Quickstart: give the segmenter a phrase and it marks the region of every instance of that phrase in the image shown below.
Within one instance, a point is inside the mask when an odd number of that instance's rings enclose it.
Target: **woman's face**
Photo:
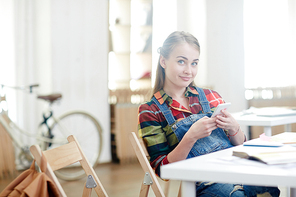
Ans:
[[[165,59],[165,58],[161,56],[160,63],[163,68],[164,68],[165,72],[165,82],[164,86],[167,88],[184,88],[188,86],[194,79],[197,73],[197,70],[199,59],[200,54],[198,50],[189,44],[187,43],[183,43],[176,46],[175,47],[171,53],[168,59]]]

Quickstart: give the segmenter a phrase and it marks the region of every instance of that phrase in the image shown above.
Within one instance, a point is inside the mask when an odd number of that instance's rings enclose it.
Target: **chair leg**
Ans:
[[[170,181],[164,181],[164,195],[167,196],[168,196],[170,184]]]
[[[147,197],[148,195],[149,190],[150,186],[151,185],[144,185],[142,182],[141,190],[140,191],[140,195],[138,196],[143,197]]]
[[[88,188],[85,186],[84,185],[83,194],[82,196],[85,197],[91,197],[92,188]]]
[[[182,186],[182,184],[180,184],[178,195],[178,197],[181,197],[182,191],[181,192]]]

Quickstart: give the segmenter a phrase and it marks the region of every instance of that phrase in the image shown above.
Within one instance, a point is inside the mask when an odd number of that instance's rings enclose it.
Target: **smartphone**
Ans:
[[[216,108],[214,112],[211,117],[214,117],[220,114],[222,114],[221,111],[221,110],[225,109],[226,111],[231,105],[231,103],[222,103],[224,104],[219,104]]]

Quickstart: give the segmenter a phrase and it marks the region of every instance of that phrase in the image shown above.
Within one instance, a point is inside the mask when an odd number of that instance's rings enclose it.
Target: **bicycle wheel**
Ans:
[[[74,135],[77,139],[86,157],[90,163],[93,167],[95,166],[101,153],[102,145],[102,128],[98,122],[93,116],[86,112],[80,111],[73,111],[62,115],[59,119],[55,121],[51,127],[51,132],[53,136],[52,143],[48,143],[47,149],[58,147],[63,144],[57,142],[62,139],[66,139],[70,135]],[[85,173],[81,166],[79,162],[78,162],[66,168],[55,171],[56,175],[60,178],[64,180],[76,180],[81,178],[85,176]]]

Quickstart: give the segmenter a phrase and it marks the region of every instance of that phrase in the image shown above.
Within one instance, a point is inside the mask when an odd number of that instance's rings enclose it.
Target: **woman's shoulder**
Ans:
[[[225,102],[220,94],[216,91],[212,89],[208,88],[201,88],[204,92],[206,97],[210,104],[210,106],[211,108],[216,107],[220,104]]]
[[[154,101],[151,99],[151,100],[143,102],[144,103],[140,104],[139,108],[139,112],[146,111],[157,111],[158,109],[158,108]]]
[[[207,87],[203,87],[191,86],[190,88],[192,91],[196,91],[198,89],[202,89],[204,91],[205,95],[214,94],[220,97],[221,97],[219,93],[216,91],[212,89]]]
[[[203,89],[206,95],[210,95],[211,94],[216,96],[221,97],[220,95],[217,91],[207,88],[205,88]]]

